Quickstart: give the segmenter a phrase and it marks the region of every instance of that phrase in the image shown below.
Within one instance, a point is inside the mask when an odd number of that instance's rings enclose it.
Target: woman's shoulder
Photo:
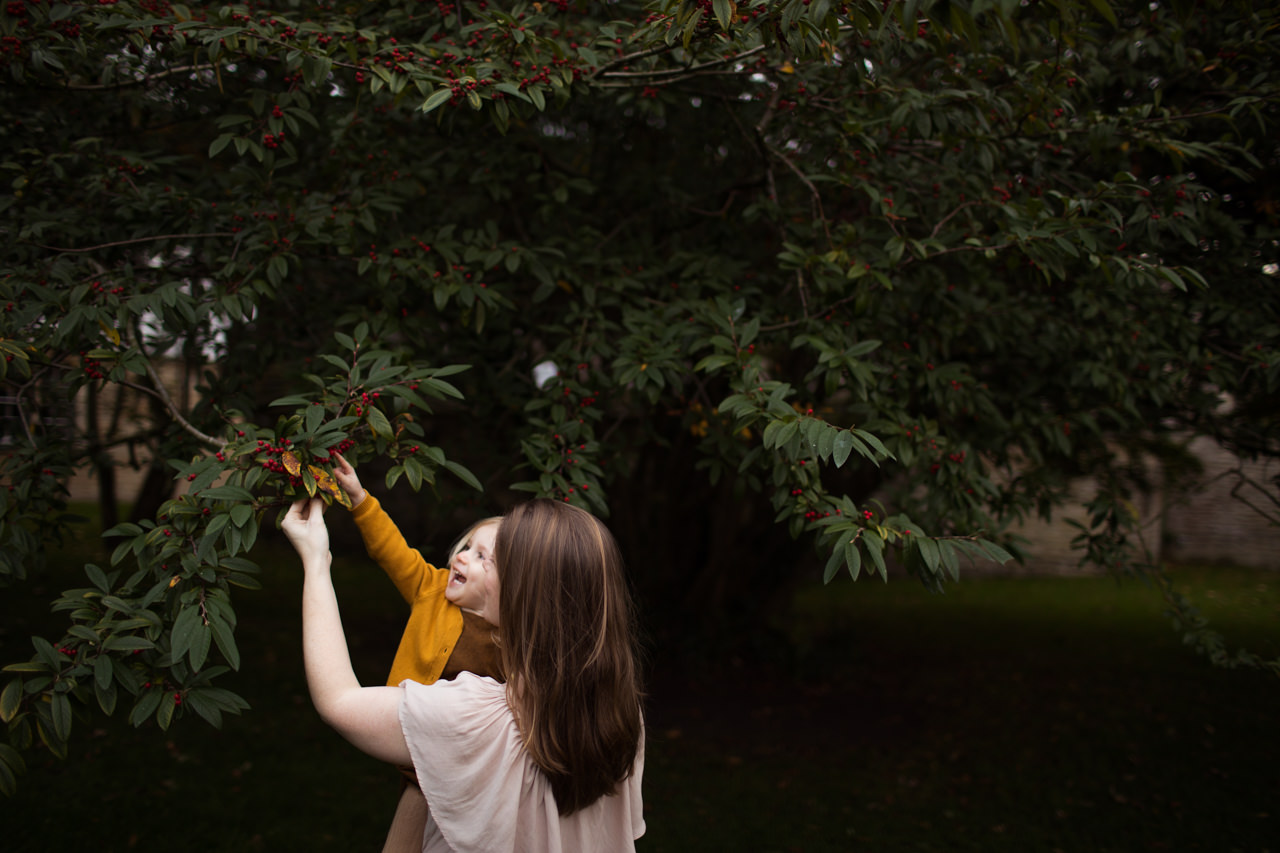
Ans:
[[[514,729],[514,720],[506,699],[505,685],[492,678],[464,671],[451,681],[441,680],[429,685],[406,680],[400,685],[406,689],[401,711],[401,721],[407,732],[412,728],[428,735],[445,735],[456,732],[475,732],[482,728],[511,725]]]

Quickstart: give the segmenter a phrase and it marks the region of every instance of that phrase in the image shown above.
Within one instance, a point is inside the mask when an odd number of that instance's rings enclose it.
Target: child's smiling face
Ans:
[[[446,599],[464,609],[477,613],[493,624],[497,624],[499,593],[499,582],[494,556],[494,549],[498,526],[497,522],[484,524],[474,530],[465,546],[456,553],[450,562],[450,575],[445,592]]]

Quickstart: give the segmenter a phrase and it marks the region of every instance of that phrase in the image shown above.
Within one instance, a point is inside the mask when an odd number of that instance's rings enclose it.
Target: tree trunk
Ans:
[[[136,523],[142,520],[155,517],[161,505],[173,495],[173,475],[162,459],[156,458],[149,464],[145,478],[137,493],[129,520]]]

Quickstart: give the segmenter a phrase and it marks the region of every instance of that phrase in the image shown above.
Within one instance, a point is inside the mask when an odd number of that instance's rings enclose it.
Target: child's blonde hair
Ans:
[[[450,564],[455,556],[466,547],[474,533],[480,528],[489,524],[500,524],[502,520],[502,516],[492,516],[477,521],[467,528],[454,543],[449,552],[446,562],[446,566]]]

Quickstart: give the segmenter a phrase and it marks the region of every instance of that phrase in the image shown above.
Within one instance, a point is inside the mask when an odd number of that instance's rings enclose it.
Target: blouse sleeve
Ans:
[[[619,786],[619,791],[565,818],[559,816],[549,782],[526,753],[505,695],[505,685],[464,671],[453,681],[440,681],[430,686],[404,681],[405,694],[399,715],[419,781],[434,823],[450,848],[461,853],[469,851],[539,853],[580,850],[629,851],[644,830],[640,792],[643,767],[643,740],[632,775]]]

